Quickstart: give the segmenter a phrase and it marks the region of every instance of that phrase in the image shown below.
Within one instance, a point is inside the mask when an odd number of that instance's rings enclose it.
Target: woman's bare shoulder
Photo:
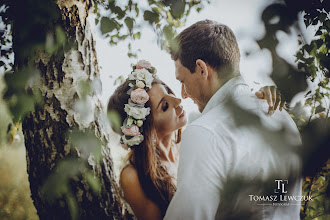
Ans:
[[[129,164],[122,169],[122,171],[120,177],[120,182],[122,186],[124,183],[124,186],[128,184],[133,184],[140,180],[138,180],[138,174],[136,169],[133,165]]]

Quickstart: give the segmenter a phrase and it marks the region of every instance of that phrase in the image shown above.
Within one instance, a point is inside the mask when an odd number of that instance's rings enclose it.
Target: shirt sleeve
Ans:
[[[228,167],[226,165],[226,156],[231,153],[223,151],[227,148],[221,138],[215,136],[213,132],[205,128],[196,125],[192,125],[187,127],[184,132],[181,144],[179,165],[178,172],[178,181],[177,190],[170,204],[165,217],[166,220],[185,219],[198,220],[203,219],[214,219],[220,202],[220,191],[221,191]],[[223,145],[225,149],[221,149]]]

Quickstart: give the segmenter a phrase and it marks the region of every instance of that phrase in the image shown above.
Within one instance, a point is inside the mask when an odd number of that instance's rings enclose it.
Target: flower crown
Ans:
[[[158,77],[156,75],[156,70],[149,62],[144,60],[140,60],[134,67],[133,65],[133,70],[126,80],[129,84],[130,88],[127,93],[130,97],[127,105],[126,103],[124,109],[127,114],[127,116],[123,123],[123,125],[121,128],[123,134],[124,134],[121,138],[121,143],[131,147],[135,145],[139,145],[144,139],[144,136],[140,133],[142,133],[142,127],[143,123],[146,118],[150,113],[150,107],[144,107],[145,103],[149,100],[149,96],[147,90],[151,88],[153,80]]]

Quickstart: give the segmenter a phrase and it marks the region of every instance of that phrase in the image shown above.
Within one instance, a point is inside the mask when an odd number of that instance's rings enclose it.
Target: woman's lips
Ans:
[[[182,112],[179,116],[179,118],[180,118],[184,117],[185,113],[185,111],[183,109]]]

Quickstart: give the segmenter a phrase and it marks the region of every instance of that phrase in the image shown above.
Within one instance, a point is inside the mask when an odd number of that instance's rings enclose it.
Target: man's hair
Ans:
[[[182,65],[190,70],[191,73],[195,72],[196,62],[197,59],[201,59],[208,64],[218,72],[220,78],[226,77],[230,75],[239,75],[239,70],[240,54],[236,38],[232,30],[228,26],[209,20],[204,20],[196,23],[187,28],[174,38],[169,45],[169,51],[173,60],[175,61],[179,59]]]

